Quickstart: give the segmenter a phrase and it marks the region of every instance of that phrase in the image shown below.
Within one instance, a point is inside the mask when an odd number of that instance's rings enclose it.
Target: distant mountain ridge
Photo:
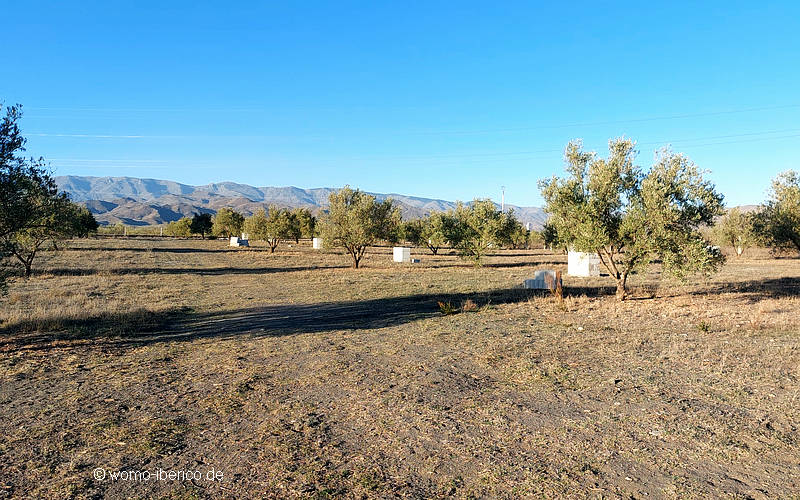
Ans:
[[[250,215],[259,209],[272,205],[291,208],[306,207],[317,213],[327,206],[329,195],[337,190],[333,188],[259,187],[231,182],[224,182],[195,186],[165,180],[124,177],[59,176],[54,179],[61,190],[65,191],[73,201],[81,203],[87,207],[101,224],[149,225],[167,223],[195,213],[214,213],[221,208],[230,207],[246,215]],[[456,202],[396,194],[370,193],[380,200],[391,198],[397,203],[406,219],[421,217],[434,212],[447,210],[455,206]],[[548,217],[539,207],[520,207],[508,205],[524,224],[530,223],[532,228],[540,229]]]

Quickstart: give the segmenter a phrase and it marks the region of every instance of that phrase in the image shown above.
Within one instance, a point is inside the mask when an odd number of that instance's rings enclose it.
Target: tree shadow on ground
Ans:
[[[535,260],[537,261],[514,262],[506,262],[484,263],[477,268],[506,268],[529,267],[533,267],[547,265],[564,265],[566,262],[555,261],[551,260]],[[437,263],[433,264],[433,267],[438,268],[475,268],[475,265],[467,261],[458,260],[460,261],[441,263]]]
[[[685,296],[740,294],[746,297],[751,304],[767,299],[787,297],[800,297],[800,278],[794,277],[783,277],[770,279],[717,283],[690,290],[671,287],[667,288],[663,285],[644,285],[628,289],[631,294],[626,300],[644,300]],[[595,297],[613,296],[617,292],[614,285],[599,285],[597,286],[569,286],[564,288],[565,295]]]
[[[502,268],[525,267],[529,267],[545,265],[563,265],[567,263],[565,262],[549,260],[537,260],[535,261],[520,262],[504,263],[503,262],[497,263],[486,263],[482,265],[482,267],[491,268]]]
[[[373,299],[360,301],[273,305],[207,313],[197,313],[188,308],[153,313],[141,310],[123,314],[118,313],[80,319],[54,319],[47,321],[17,323],[0,328],[0,351],[37,350],[72,346],[131,347],[163,342],[185,341],[203,338],[233,338],[243,335],[270,337],[344,330],[372,329],[395,326],[422,319],[442,315],[438,302],[449,303],[458,309],[465,300],[472,300],[477,307],[522,302],[537,294],[550,294],[546,291],[513,289],[479,292],[448,294],[420,294],[408,296]]]
[[[693,295],[709,295],[732,294],[740,294],[745,295],[750,303],[754,303],[766,299],[790,297],[800,297],[800,278],[796,277],[782,277],[777,278],[736,282],[718,283],[706,288],[689,292]]]
[[[34,270],[33,275],[81,276],[85,276],[98,274],[105,275],[165,274],[170,275],[192,274],[199,275],[229,275],[266,274],[318,270],[346,269],[350,266],[341,265],[339,266],[307,266],[285,267],[241,267],[187,268],[166,268],[162,267],[101,269],[79,268],[57,268]]]
[[[269,247],[244,247],[206,248],[184,247],[165,248],[163,247],[133,247],[129,246],[125,247],[117,246],[101,246],[99,247],[65,247],[66,250],[73,251],[84,251],[88,252],[101,251],[108,251],[113,252],[118,251],[148,253],[168,253],[189,254],[196,253],[200,254],[207,253],[225,253],[248,252],[263,252],[270,253]],[[302,245],[296,245],[297,248],[302,248]],[[285,249],[281,248],[279,252]]]

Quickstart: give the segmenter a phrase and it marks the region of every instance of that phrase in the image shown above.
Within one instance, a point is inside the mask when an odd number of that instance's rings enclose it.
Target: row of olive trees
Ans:
[[[400,238],[416,246],[427,246],[433,255],[437,255],[440,248],[447,245],[457,249],[462,258],[473,260],[478,265],[488,249],[509,246],[517,248],[527,247],[531,239],[531,233],[517,220],[512,211],[507,212],[499,211],[491,200],[476,200],[470,205],[458,203],[455,208],[445,212],[436,212],[424,218],[406,222],[401,227]]]
[[[97,229],[97,222],[86,208],[72,203],[65,193],[59,191],[42,158],[36,159],[24,157],[26,139],[21,134],[18,123],[22,115],[21,106],[8,106],[0,127],[0,259],[5,263],[12,258],[22,265],[26,276],[30,276],[34,259],[45,243],[50,242],[55,246],[59,241],[78,236],[85,236]],[[0,289],[5,286],[4,276],[0,276]]]
[[[358,268],[369,246],[381,241],[389,243],[405,241],[417,246],[427,246],[435,256],[446,244],[456,249],[461,257],[479,264],[489,248],[514,245],[514,237],[524,230],[526,239],[528,234],[512,213],[500,212],[490,200],[476,200],[470,205],[459,203],[451,211],[434,213],[425,218],[402,223],[400,211],[389,198],[379,203],[375,197],[347,186],[341,190],[330,195],[328,212],[321,221],[321,233],[325,246],[344,248],[352,259],[354,268]]]
[[[270,206],[268,211],[261,210],[248,219],[231,208],[221,208],[215,215],[208,213],[196,214],[192,217],[185,217],[167,224],[165,228],[165,234],[169,236],[188,237],[198,233],[203,239],[207,235],[226,238],[243,233],[249,233],[253,240],[275,241],[274,251],[278,241],[293,239],[298,242],[300,238],[310,238],[316,235],[316,219],[308,208],[298,208],[291,211]]]
[[[777,251],[796,251],[800,253],[800,174],[790,170],[780,174],[773,180],[768,201],[750,213],[745,213],[736,207],[730,210],[716,224],[712,230],[712,235],[716,243],[721,246],[730,246],[739,258],[747,248],[756,245],[762,245],[770,247]]]
[[[249,238],[266,242],[272,254],[281,241],[292,240],[298,242],[301,237],[308,238],[316,236],[316,219],[309,210],[303,208],[291,210],[270,206],[268,210],[261,209],[252,216],[244,220],[242,225],[244,232],[248,234]]]

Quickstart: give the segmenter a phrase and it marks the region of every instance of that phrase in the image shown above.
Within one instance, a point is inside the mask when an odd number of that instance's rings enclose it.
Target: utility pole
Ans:
[[[504,212],[504,200],[505,190],[505,186],[501,186],[501,192],[502,190],[501,199],[501,212]]]

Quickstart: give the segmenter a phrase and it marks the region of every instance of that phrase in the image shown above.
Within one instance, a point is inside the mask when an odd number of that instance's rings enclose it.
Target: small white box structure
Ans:
[[[595,253],[568,251],[568,274],[572,276],[589,277],[600,276],[601,272],[601,262],[599,256]]]
[[[393,247],[393,261],[396,262],[406,263],[410,262],[410,248],[406,247]]]
[[[241,235],[240,239],[243,240],[249,240],[249,234],[243,232]]]
[[[323,247],[323,243],[322,238],[314,237],[312,240],[312,248],[315,249],[322,249]]]
[[[246,239],[240,238],[233,236],[230,239],[230,246],[233,247],[249,247],[249,241]]]
[[[553,290],[557,289],[558,279],[556,271],[552,270],[541,270],[536,272],[533,279],[528,279],[524,281],[523,285],[525,289],[536,289]]]

